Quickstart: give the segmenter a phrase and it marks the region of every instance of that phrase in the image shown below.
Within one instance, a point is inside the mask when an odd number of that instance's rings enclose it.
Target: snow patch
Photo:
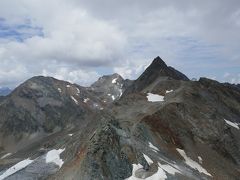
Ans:
[[[111,96],[111,94],[108,94],[108,96]]]
[[[136,171],[143,168],[144,167],[140,164],[135,164],[131,165],[133,166],[132,172],[132,176],[124,180],[140,180],[140,178],[137,178],[135,175]]]
[[[58,88],[59,93],[63,92],[62,91],[61,88]]]
[[[159,149],[150,142],[149,143],[149,147],[153,149],[155,151],[159,151]]]
[[[46,156],[46,163],[54,163],[60,167],[58,168],[61,168],[64,162],[63,161],[60,157],[60,155],[65,149],[65,148],[63,149],[57,149],[59,150],[54,149],[48,152]]]
[[[119,98],[122,96],[123,92],[121,88],[119,90],[120,93]]]
[[[143,154],[144,157],[148,164],[151,165],[153,163],[152,159],[147,156],[148,155]]]
[[[173,92],[173,90],[166,90],[166,94],[169,93]]]
[[[167,179],[167,175],[166,174],[162,168],[158,167],[158,171],[156,173],[151,176],[145,179],[148,180],[163,180]]]
[[[78,105],[78,102],[72,95],[71,98],[75,103],[76,104]]]
[[[165,171],[170,174],[175,175],[175,173],[177,173],[181,174],[181,173],[177,168],[172,166],[173,165],[165,164],[158,163],[159,167],[160,167]]]
[[[114,99],[115,101],[115,96],[114,95],[111,96],[113,101]]]
[[[164,96],[159,95],[157,94],[147,93],[147,97],[149,102],[160,102],[164,101]]]
[[[80,90],[77,88],[76,87],[77,93],[78,94],[80,94]]]
[[[116,78],[112,80],[112,83],[115,84],[116,83],[118,78]]]
[[[27,159],[26,159],[22,161],[21,161],[8,169],[1,175],[0,176],[0,180],[2,180],[15,173],[23,169],[27,166],[33,162],[34,161],[29,159],[29,158]]]
[[[163,180],[167,179],[167,175],[166,175],[165,171],[173,175],[176,173],[180,173],[181,172],[176,169],[170,166],[171,167],[167,167],[158,163],[158,169],[156,173],[151,176],[150,176],[146,178],[143,179],[148,180]],[[126,179],[127,180],[141,180],[144,178],[140,178],[136,177],[136,172],[141,169],[143,169],[143,166],[140,164],[133,164],[132,176]],[[150,159],[149,157],[145,155],[144,157],[147,157],[148,161]],[[153,161],[151,160],[150,160],[151,162]]]
[[[65,87],[69,88],[72,86],[68,85]]]
[[[90,100],[89,98],[85,98],[83,102],[86,103]]]
[[[198,157],[199,163],[202,164],[202,160],[203,161],[201,157],[199,155]]]
[[[68,134],[69,137],[70,135],[70,137],[74,135],[72,134]]]
[[[238,124],[239,123],[234,123],[225,119],[224,119],[227,124],[237,129],[239,129]]]
[[[8,153],[4,155],[0,158],[1,159],[3,159],[11,155],[13,153]]]
[[[198,170],[200,173],[203,173],[209,176],[213,176],[209,173],[208,173],[206,169],[205,169],[199,164],[191,159],[192,158],[187,157],[187,156],[184,150],[180,149],[176,148],[178,149],[176,149],[179,153],[185,160],[185,162],[186,164],[194,169]]]
[[[94,103],[93,105],[94,107],[98,107],[100,106],[96,103]]]
[[[177,169],[179,169],[178,166],[169,164],[162,164],[158,162],[158,166],[163,170],[170,174],[175,175],[175,173],[177,173],[181,174],[181,172]],[[148,155],[143,154],[143,155],[145,159],[148,163],[150,166],[153,162],[152,159],[147,156]]]

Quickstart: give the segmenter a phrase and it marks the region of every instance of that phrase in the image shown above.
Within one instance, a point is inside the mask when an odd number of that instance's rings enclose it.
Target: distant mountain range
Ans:
[[[100,78],[90,86],[86,87],[49,77],[38,76],[30,79],[20,85],[7,96],[0,98],[0,179],[14,180],[21,179],[53,179],[57,180],[76,179],[84,180],[159,179],[240,179],[240,91],[239,86],[226,83],[222,83],[206,78],[201,78],[197,80],[191,80],[185,75],[172,67],[168,66],[160,57],[156,57],[151,64],[137,80],[125,80],[118,74],[107,75]]]
[[[0,96],[5,96],[11,93],[12,90],[10,88],[6,87],[2,87],[1,89],[0,87]]]

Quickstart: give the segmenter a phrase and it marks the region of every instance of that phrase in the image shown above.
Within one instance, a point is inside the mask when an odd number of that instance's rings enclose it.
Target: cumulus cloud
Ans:
[[[111,72],[117,72],[128,78],[136,78],[150,62],[153,58],[159,55],[170,65],[182,71],[191,77],[208,76],[216,76],[217,80],[233,82],[233,77],[237,83],[240,66],[239,43],[240,37],[239,33],[240,23],[240,1],[234,0],[192,1],[188,0],[178,1],[148,0],[117,1],[107,0],[98,1],[76,0],[17,0],[1,0],[0,6],[0,85],[13,86],[32,76],[42,74],[82,84],[88,84],[95,80],[102,73],[97,70],[98,67],[106,67]],[[233,75],[225,77],[222,73],[227,71]]]
[[[230,73],[226,72],[226,74],[225,72],[223,77],[226,78],[230,76]]]
[[[238,74],[226,72],[225,74],[224,72],[223,79],[224,82],[229,82],[233,84],[240,84],[240,74]]]
[[[68,81],[72,83],[78,83],[84,86],[89,86],[91,82],[95,81],[99,76],[99,74],[95,71],[91,71],[89,70],[87,71],[79,69],[78,70],[74,70],[64,67],[57,69],[56,71],[52,70],[51,71],[44,69],[43,70],[41,74],[41,75],[46,76],[51,76],[56,78],[60,80],[63,80]]]
[[[9,23],[9,27],[20,25],[25,22],[24,18],[29,19],[33,25],[37,25],[42,28],[43,33],[42,37],[38,34],[27,38],[22,41],[12,40],[0,43],[0,55],[1,63],[5,63],[11,71],[16,71],[15,75],[9,71],[10,74],[7,79],[9,82],[16,82],[32,75],[41,73],[46,66],[53,66],[49,68],[55,72],[45,71],[45,75],[54,75],[62,79],[77,81],[77,77],[81,76],[85,73],[92,74],[82,70],[90,67],[105,66],[111,66],[113,60],[118,61],[124,48],[124,44],[126,43],[125,37],[121,31],[112,24],[96,18],[89,15],[87,11],[67,3],[67,1],[50,1],[52,2],[37,1],[23,1],[17,3],[14,16],[10,16],[8,12],[1,11],[1,16]],[[7,2],[1,1],[0,5],[1,9],[11,9],[16,1],[11,1]],[[24,67],[24,72],[20,72],[14,65]],[[0,67],[3,75],[4,72],[8,73],[5,67]],[[62,67],[66,66],[69,68],[62,68],[58,69],[59,64]],[[79,70],[72,70],[78,65]],[[7,39],[4,35],[1,39]],[[70,77],[76,74],[76,78]],[[90,81],[93,78],[86,78]],[[95,71],[94,78],[97,73]],[[22,18],[18,19],[20,15]],[[13,81],[8,79],[15,79]],[[19,29],[15,29],[17,32]]]

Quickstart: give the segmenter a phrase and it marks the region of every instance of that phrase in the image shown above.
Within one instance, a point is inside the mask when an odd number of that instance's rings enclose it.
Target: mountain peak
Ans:
[[[167,67],[166,63],[158,56],[152,61],[152,62],[150,66],[156,66]]]
[[[100,83],[100,84],[104,83],[108,83],[112,82],[113,79],[115,79],[119,81],[124,81],[124,80],[121,75],[117,74],[119,73],[115,73],[113,74],[105,75],[100,77],[97,81],[92,84],[91,86],[95,86],[95,85]]]
[[[172,67],[167,65],[158,55],[152,62],[150,65],[145,71],[139,78],[139,79],[143,79],[144,78],[149,79],[150,76],[155,78],[152,79],[154,79],[160,77],[160,76],[164,77],[169,77],[176,80],[189,80],[185,75],[180,72],[176,70]]]
[[[120,74],[114,73],[115,74],[106,75],[101,77],[95,82],[91,85],[91,89],[98,95],[99,99],[101,99],[104,103],[111,102],[120,98],[122,94],[126,89],[126,88],[130,86],[132,82],[131,80],[124,80]]]
[[[140,91],[147,87],[158,79],[162,77],[164,77],[176,80],[181,80],[188,81],[189,79],[182,73],[176,70],[172,67],[167,65],[159,56],[157,56],[143,73],[132,85],[126,92],[131,91],[129,92],[136,91]]]

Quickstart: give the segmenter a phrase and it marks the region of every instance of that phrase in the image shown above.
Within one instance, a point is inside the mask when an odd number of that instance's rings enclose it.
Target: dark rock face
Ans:
[[[222,84],[228,87],[233,88],[239,91],[240,91],[240,84],[235,84],[226,83]]]
[[[84,162],[87,166],[82,173],[82,177],[86,179],[103,179],[101,180],[108,179],[123,179],[126,177],[131,176],[131,165],[128,158],[126,154],[122,148],[121,137],[117,132],[118,126],[115,125],[118,123],[111,123],[111,122],[101,127],[103,128],[98,130],[91,141],[90,145],[88,148],[88,154],[87,154]],[[106,174],[103,178],[102,174]]]
[[[135,81],[125,80],[117,74],[102,77],[90,87],[84,87],[47,77],[35,77],[22,84],[9,95],[0,101],[0,122],[1,138],[0,158],[10,152],[14,153],[0,160],[0,177],[10,167],[20,161],[29,157],[34,160],[32,164],[10,176],[7,179],[54,179],[97,179],[126,179],[132,177],[142,179],[148,178],[177,179],[239,179],[240,153],[240,92],[237,85],[223,84],[203,77],[198,81],[189,81],[185,75],[166,65],[158,56],[141,76]],[[60,156],[64,163],[60,170],[55,163],[45,163],[46,152],[53,149],[65,149]],[[163,98],[155,102],[149,100],[148,92]],[[21,148],[17,148],[16,143],[19,147],[18,139],[21,143]],[[13,144],[8,141],[14,139]]]
[[[151,64],[144,72],[134,83],[131,87],[132,88],[128,88],[126,92],[130,92],[141,91],[145,88],[149,86],[153,83],[157,81],[162,78],[167,78],[171,79],[188,81],[189,80],[185,75],[171,67],[166,65],[164,61],[159,57],[156,57]]]

